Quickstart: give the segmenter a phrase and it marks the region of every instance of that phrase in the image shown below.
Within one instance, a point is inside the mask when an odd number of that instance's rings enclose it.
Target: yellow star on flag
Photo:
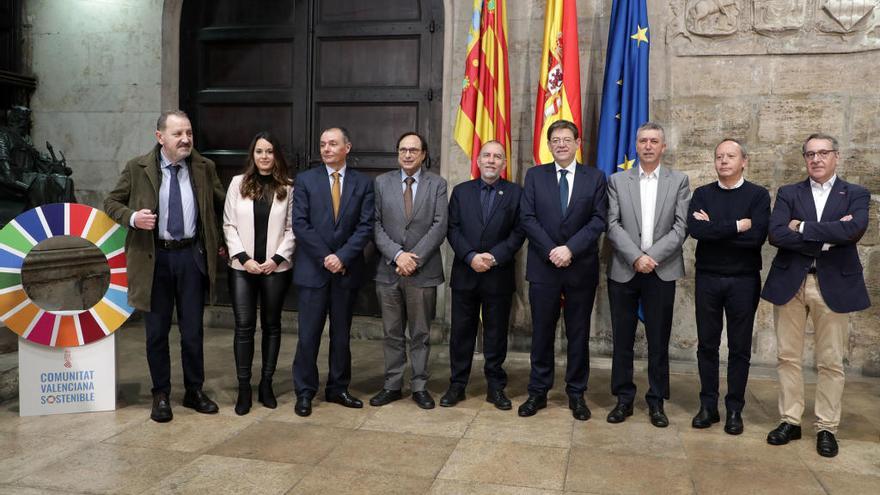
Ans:
[[[617,165],[618,168],[624,170],[629,170],[633,165],[635,161],[634,159],[629,159],[625,154],[624,158],[624,162],[620,164]]]
[[[646,34],[648,29],[647,27],[643,28],[639,25],[637,28],[637,32],[631,35],[631,39],[637,40],[637,48],[642,41],[648,43],[648,39]]]

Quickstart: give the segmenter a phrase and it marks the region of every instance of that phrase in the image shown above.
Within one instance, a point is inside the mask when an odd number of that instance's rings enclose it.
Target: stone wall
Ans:
[[[880,142],[873,138],[880,133],[880,93],[874,80],[880,63],[880,16],[876,2],[808,0],[649,0],[651,56],[651,117],[666,126],[669,145],[666,164],[688,173],[694,188],[713,179],[711,149],[724,135],[744,139],[753,152],[748,177],[774,191],[781,185],[806,177],[798,146],[808,133],[819,130],[837,135],[842,145],[840,176],[869,188],[873,194],[870,229],[859,246],[872,296],[880,305],[880,231],[877,220],[880,179],[874,164],[880,159]],[[122,162],[148,148],[152,142],[151,129],[161,105],[172,106],[177,90],[177,64],[163,47],[175,47],[174,15],[179,15],[180,0],[121,0],[110,2],[79,0],[31,0],[25,4],[28,59],[40,83],[33,100],[36,143],[49,139],[69,157],[81,199],[97,207],[114,182]],[[544,0],[508,0],[514,178],[520,178],[531,164],[533,109],[543,31]],[[446,0],[443,104],[442,171],[453,185],[468,179],[467,159],[451,138],[463,70],[462,64],[471,14],[470,2]],[[578,4],[585,135],[589,157],[597,128],[611,0],[582,0]],[[855,370],[880,375],[880,335],[876,323],[880,309],[871,309],[852,316],[848,365]],[[696,331],[693,316],[693,273],[679,282],[671,353],[676,359],[695,360]],[[763,302],[757,316],[753,362],[770,364],[776,361],[771,306]],[[592,350],[604,354],[610,353],[610,325],[604,280],[599,288],[593,320]],[[524,280],[516,296],[511,345],[520,350],[527,349],[530,332]],[[692,265],[694,242],[685,244],[688,264]],[[763,250],[766,267],[775,250],[768,246]],[[440,313],[445,321],[449,319],[448,297],[440,297],[447,311]]]

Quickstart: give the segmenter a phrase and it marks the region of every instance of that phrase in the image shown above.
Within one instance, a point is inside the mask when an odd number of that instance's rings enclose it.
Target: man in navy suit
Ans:
[[[293,197],[292,225],[296,240],[293,281],[298,286],[299,298],[298,328],[299,336],[293,364],[294,384],[296,396],[295,413],[300,416],[311,415],[312,401],[318,390],[317,359],[321,335],[329,312],[330,362],[328,379],[325,388],[325,400],[353,408],[361,408],[364,404],[348,392],[351,375],[350,330],[355,296],[364,279],[365,265],[363,251],[373,232],[373,187],[370,178],[346,167],[346,158],[352,148],[348,132],[342,127],[323,130],[320,139],[320,149],[323,165],[301,173],[296,178]]]
[[[809,179],[801,182],[780,187],[770,219],[769,232],[770,243],[778,248],[762,293],[763,298],[774,304],[774,319],[777,338],[778,374],[780,382],[779,408],[781,424],[767,435],[767,443],[780,446],[801,437],[801,418],[804,408],[804,387],[801,373],[807,316],[812,319],[814,331],[814,351],[818,374],[815,403],[817,451],[823,457],[835,457],[839,451],[835,437],[841,416],[842,395],[844,388],[844,358],[847,353],[849,313],[867,308],[870,304],[856,245],[867,229],[870,194],[865,188],[842,180],[835,174],[839,153],[838,141],[832,136],[817,133],[808,137],[802,148]]]
[[[488,387],[486,400],[502,410],[509,410],[512,406],[504,391],[508,378],[502,366],[506,357],[508,329],[512,298],[515,288],[515,255],[524,242],[524,235],[519,226],[521,187],[499,177],[506,166],[505,149],[500,142],[493,140],[482,145],[477,161],[481,177],[458,185],[453,190],[449,206],[447,238],[455,254],[451,273],[452,313],[450,344],[450,358],[451,374],[449,388],[440,401],[441,406],[450,407],[465,399],[465,389],[469,378],[480,316],[482,309],[484,369]]]
[[[573,416],[579,420],[588,420],[591,414],[584,399],[589,373],[589,357],[588,344],[591,314],[599,275],[598,240],[606,226],[607,204],[606,180],[602,172],[575,162],[575,155],[581,144],[577,127],[572,122],[561,120],[550,125],[546,134],[555,162],[534,167],[527,171],[521,203],[521,224],[529,241],[526,278],[530,282],[529,293],[533,329],[531,355],[531,369],[527,400],[519,406],[518,414],[523,417],[531,416],[547,405],[547,393],[552,388],[554,375],[554,345],[556,325],[564,302],[564,317],[567,346],[566,391]]]

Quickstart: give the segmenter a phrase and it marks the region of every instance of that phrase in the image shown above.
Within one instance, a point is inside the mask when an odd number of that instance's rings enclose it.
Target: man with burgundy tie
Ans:
[[[219,407],[203,393],[204,371],[203,344],[203,312],[206,288],[213,291],[220,232],[219,220],[224,204],[225,194],[212,161],[200,155],[193,147],[193,133],[190,121],[183,111],[165,111],[159,117],[155,134],[158,143],[151,152],[127,162],[114,189],[105,199],[104,209],[116,222],[128,227],[126,246],[129,304],[144,312],[147,358],[151,374],[153,399],[151,418],[157,422],[169,422],[173,417],[169,397],[171,387],[169,336],[174,308],[177,312],[185,390],[183,405],[205,414],[218,413]]]
[[[375,243],[381,255],[378,261],[375,282],[382,314],[384,334],[385,379],[382,390],[369,400],[372,406],[381,406],[402,398],[403,379],[407,356],[407,328],[409,335],[409,351],[412,369],[411,382],[412,398],[421,409],[432,409],[436,404],[427,389],[430,325],[435,313],[436,287],[444,281],[443,266],[439,248],[447,234],[447,184],[444,179],[424,169],[423,165],[428,159],[427,141],[416,132],[407,132],[398,139],[397,147],[399,168],[381,175],[375,179]]]
[[[312,400],[317,393],[319,382],[317,363],[320,341],[326,321],[329,317],[329,371],[325,389],[325,401],[351,408],[363,408],[363,402],[350,394],[348,389],[351,379],[350,331],[356,295],[365,278],[364,248],[373,234],[373,187],[370,178],[349,167],[346,160],[352,146],[348,131],[341,127],[331,127],[321,133],[319,147],[323,164],[298,174],[294,186],[292,213],[292,228],[296,239],[293,280],[298,289],[298,340],[293,365],[294,390],[297,397],[294,410],[298,416],[309,416],[312,411]]]

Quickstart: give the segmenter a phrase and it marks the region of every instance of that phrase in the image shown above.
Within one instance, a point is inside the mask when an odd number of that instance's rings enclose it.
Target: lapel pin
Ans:
[[[498,195],[502,195],[505,193],[502,191],[498,191]]]

